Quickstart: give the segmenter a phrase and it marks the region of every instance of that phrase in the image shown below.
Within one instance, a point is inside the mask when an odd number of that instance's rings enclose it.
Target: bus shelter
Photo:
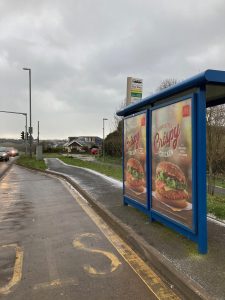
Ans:
[[[124,205],[131,205],[148,215],[151,220],[160,222],[185,236],[198,244],[199,252],[203,254],[207,253],[207,203],[206,180],[206,108],[225,103],[225,71],[207,70],[206,71],[128,106],[117,112],[117,116],[123,116],[123,199]]]

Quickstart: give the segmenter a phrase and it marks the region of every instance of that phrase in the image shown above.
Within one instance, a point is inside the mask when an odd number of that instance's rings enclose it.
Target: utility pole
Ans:
[[[104,142],[105,134],[104,129],[105,131],[104,126],[104,121],[109,120],[107,118],[103,118],[103,138],[102,147],[103,157],[103,161],[105,161],[105,151]]]
[[[31,119],[31,69],[29,68],[23,68],[23,70],[29,71],[29,104],[30,120],[29,135],[30,151],[30,157],[32,157],[32,135],[33,131]]]
[[[37,143],[39,146],[39,120],[38,123],[38,132]]]

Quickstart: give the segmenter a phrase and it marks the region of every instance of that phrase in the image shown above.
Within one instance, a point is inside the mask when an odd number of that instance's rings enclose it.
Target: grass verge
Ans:
[[[224,178],[222,179],[216,179],[215,184],[217,186],[222,187],[220,188],[225,188],[225,185]]]
[[[68,157],[57,154],[51,153],[53,154],[45,154],[44,157],[49,158],[58,158],[60,159],[67,164],[85,168],[91,169],[98,172],[115,179],[123,181],[122,180],[122,166],[120,165],[114,164],[110,164],[109,166],[108,162],[102,163],[104,162],[98,163],[98,161],[93,162],[85,161],[75,158]],[[26,157],[25,155],[21,155],[17,160],[17,164],[20,165],[27,167],[43,170],[44,170],[48,167],[45,164],[44,160],[38,161],[37,161],[35,157],[29,158],[31,157]]]
[[[98,172],[113,178],[122,181],[122,166],[120,165],[110,165],[107,163],[105,164],[101,162],[101,163],[86,161],[80,160],[80,159],[62,156],[61,155],[60,159],[67,164],[68,164],[80,167],[91,169]]]
[[[214,215],[218,218],[223,219],[225,219],[225,197],[223,196],[214,195],[214,196],[208,194],[207,200],[208,208],[208,213],[210,213]]]
[[[96,160],[104,163],[109,163],[113,164],[122,165],[122,158],[115,157],[105,156],[104,161],[102,156],[101,155],[100,157],[96,157]]]
[[[32,168],[40,170],[45,170],[47,168],[45,164],[44,160],[38,160],[37,162],[36,157],[34,157],[30,158],[30,157],[23,155],[22,155],[17,159],[16,164],[30,168]]]

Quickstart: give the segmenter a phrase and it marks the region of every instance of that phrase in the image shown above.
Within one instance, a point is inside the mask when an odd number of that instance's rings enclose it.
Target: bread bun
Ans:
[[[179,199],[175,200],[166,198],[161,195],[160,193],[156,192],[156,198],[160,201],[169,205],[176,208],[180,208],[182,209],[186,207],[187,207],[188,203],[186,200],[187,199]]]
[[[156,198],[160,201],[177,208],[183,208],[187,207],[188,203],[187,201],[189,197],[187,190],[186,191],[187,186],[187,182],[185,176],[183,172],[178,165],[166,161],[162,161],[157,165],[156,170],[156,177],[155,184]]]
[[[160,173],[161,171],[167,174],[167,175],[175,178],[181,182],[186,183],[186,179],[184,174],[182,170],[181,170],[179,166],[173,163],[165,161],[161,161],[157,166],[156,171],[156,175]]]
[[[143,192],[145,187],[145,179],[144,170],[142,164],[138,160],[134,158],[130,158],[127,162],[126,169],[126,181],[127,187],[129,187],[134,190],[138,192]]]

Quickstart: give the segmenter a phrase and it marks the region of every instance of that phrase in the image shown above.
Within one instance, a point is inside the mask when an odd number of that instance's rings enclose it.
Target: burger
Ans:
[[[126,186],[139,193],[140,193],[144,192],[145,186],[145,181],[144,170],[142,165],[139,160],[138,160],[134,158],[129,158],[126,165]]]
[[[187,201],[189,197],[187,190],[187,182],[184,174],[180,167],[170,162],[163,161],[158,164],[156,168],[155,191],[156,198],[160,201],[177,208],[184,208],[188,205]]]

